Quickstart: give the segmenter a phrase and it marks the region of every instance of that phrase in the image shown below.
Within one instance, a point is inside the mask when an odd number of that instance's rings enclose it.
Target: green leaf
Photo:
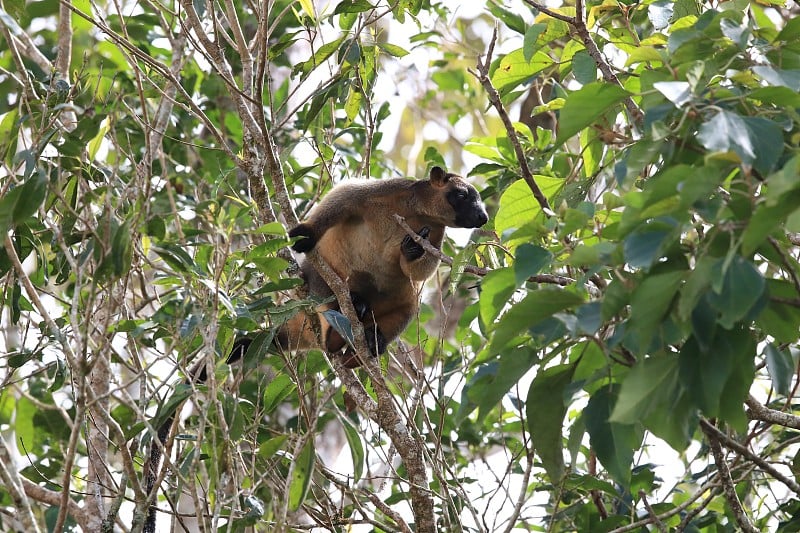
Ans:
[[[495,217],[495,230],[502,235],[506,231],[513,228],[517,229],[534,220],[542,211],[541,207],[533,196],[531,190],[524,180],[518,180],[508,187],[501,197],[498,211]],[[539,187],[548,199],[552,199],[559,190],[564,186],[565,180],[548,176],[534,175],[534,179]]]
[[[482,280],[480,286],[480,292],[479,307],[481,319],[487,326],[491,325],[509,302],[516,288],[514,270],[510,268],[499,268],[489,272]]]
[[[293,512],[297,511],[301,506],[305,500],[313,477],[316,456],[313,438],[306,438],[306,441],[298,455],[294,459],[291,479],[289,483],[289,492],[288,497],[289,509]]]
[[[692,97],[691,87],[689,83],[685,81],[665,81],[653,83],[653,87],[661,93],[678,108],[680,108],[691,101]]]
[[[768,371],[775,389],[780,394],[785,396],[789,394],[791,383],[795,368],[794,362],[790,353],[786,350],[779,350],[774,343],[768,343],[765,348],[765,354]]]
[[[117,277],[125,276],[132,266],[132,233],[130,220],[126,220],[123,224],[119,225],[113,232],[111,247],[111,258],[113,274]]]
[[[366,0],[344,0],[338,4],[333,13],[335,15],[345,13],[359,13],[367,11],[374,7],[371,3]]]
[[[390,55],[394,57],[400,58],[406,56],[409,52],[400,46],[389,43],[379,43],[378,46]]]
[[[760,246],[766,243],[767,236],[779,226],[800,204],[800,190],[793,190],[781,196],[776,203],[765,202],[758,204],[755,211],[743,233],[741,248],[744,255],[749,256]]]
[[[341,51],[341,47],[347,37],[346,35],[324,44],[312,54],[311,58],[304,62],[297,64],[292,70],[292,77],[301,73],[301,79],[303,79],[318,66],[323,63],[335,53]]]
[[[169,397],[167,401],[160,405],[151,423],[154,428],[159,429],[166,423],[171,420],[177,410],[182,403],[194,393],[191,385],[187,383],[180,383],[175,386],[173,394]]]
[[[263,395],[264,413],[269,414],[276,410],[289,396],[295,392],[296,386],[289,376],[285,374],[277,374],[270,382],[265,389]]]
[[[515,255],[514,267],[515,281],[517,286],[521,286],[529,277],[539,273],[553,261],[553,254],[540,246],[525,243],[517,247]]]
[[[678,224],[674,219],[662,217],[640,227],[626,237],[623,244],[623,248],[626,262],[633,268],[648,268],[663,255],[668,245],[674,242],[677,237]]]
[[[800,309],[790,304],[780,302],[770,299],[767,305],[756,318],[757,325],[767,334],[772,336],[778,343],[792,343],[796,340],[800,326]],[[799,298],[797,291],[792,282],[770,278],[767,282],[767,289],[770,296],[777,296],[789,300]]]
[[[532,438],[534,450],[540,458],[550,480],[553,485],[558,485],[564,474],[563,445],[562,428],[568,405],[565,399],[566,390],[572,381],[575,365],[570,364],[556,366],[541,370],[537,374],[529,388],[526,402],[526,411],[528,424]]]
[[[548,54],[542,51],[535,52],[530,60],[526,60],[523,49],[518,49],[508,54],[501,59],[497,68],[491,75],[491,79],[494,86],[502,94],[506,94],[520,84],[530,79],[535,75],[553,64],[553,61]]]
[[[800,91],[800,71],[796,70],[777,70],[769,66],[756,66],[752,68],[753,72],[765,81],[771,86],[776,86],[785,87],[795,92]]]
[[[764,175],[772,171],[784,152],[783,132],[781,126],[775,122],[761,117],[743,117],[755,154],[755,159],[753,163],[754,168]]]
[[[664,396],[674,389],[674,384],[678,382],[678,358],[672,355],[649,357],[638,363],[632,368],[622,383],[619,398],[616,404],[610,420],[622,424],[630,424],[641,421],[647,416],[659,405],[670,399]]]
[[[533,291],[520,302],[513,305],[509,311],[502,316],[491,340],[490,353],[496,353],[500,350],[512,339],[517,335],[556,313],[577,305],[583,302],[583,297],[566,290],[550,288]]]
[[[760,299],[765,289],[765,280],[754,264],[740,256],[736,254],[724,272],[725,262],[724,258],[718,261],[712,273],[713,278],[723,280],[720,289],[708,294],[709,303],[720,312],[719,322],[724,328],[729,329],[737,322],[745,317]]]
[[[572,59],[572,70],[575,77],[578,82],[585,85],[597,80],[597,65],[585,49],[580,51],[576,52]]]
[[[710,151],[723,152],[734,151],[744,161],[752,161],[755,156],[754,150],[747,132],[746,126],[740,115],[721,109],[712,119],[702,124],[697,137],[704,147]]]
[[[37,408],[35,404],[23,395],[16,400],[14,431],[16,435],[19,454],[22,456],[32,453],[37,454],[36,443],[36,437],[37,429],[34,423],[34,418],[37,412]]]
[[[501,353],[498,363],[492,363],[485,365],[490,372],[478,373],[465,387],[468,402],[462,403],[462,408],[474,405],[478,408],[478,419],[483,419],[489,415],[490,411],[500,403],[502,399],[532,367],[538,360],[536,352],[529,350],[514,350]]]
[[[584,411],[584,417],[592,448],[596,453],[598,459],[608,471],[612,478],[624,487],[628,487],[630,483],[634,450],[638,448],[642,437],[640,433],[633,424],[623,424],[611,421],[610,416],[615,404],[619,404],[617,387],[610,385],[600,389],[592,395]]]
[[[354,427],[352,421],[344,416],[339,416],[347,440],[351,455],[351,459],[354,466],[353,479],[354,483],[358,481],[362,478],[365,459],[365,453],[360,432],[358,428]]]
[[[675,271],[647,276],[634,291],[631,300],[631,314],[630,327],[640,336],[642,345],[648,345],[655,330],[660,326],[662,321],[669,310],[684,276],[685,271]]]
[[[709,417],[719,417],[733,424],[739,429],[746,427],[747,421],[742,406],[752,381],[754,366],[755,344],[747,330],[735,329],[731,331],[719,331],[705,351],[693,337],[686,341],[680,353],[680,379],[694,405]]]
[[[595,82],[587,85],[569,95],[560,113],[559,130],[555,144],[560,145],[586,127],[590,125],[598,118],[620,102],[629,95],[627,91],[616,85],[605,83]]]
[[[535,23],[528,28],[525,32],[523,43],[523,57],[526,62],[530,62],[536,50],[537,41],[539,36],[547,29],[547,23]]]
[[[487,7],[491,14],[501,21],[510,29],[520,34],[525,34],[525,22],[521,16],[503,7],[495,0],[491,0],[487,3]]]
[[[12,217],[12,221],[15,225],[23,222],[29,217],[35,214],[46,198],[48,181],[46,175],[42,172],[34,172],[32,176],[21,186],[19,195],[15,196],[15,200],[12,206],[7,206],[5,201],[0,203],[0,209],[11,208],[13,212]]]

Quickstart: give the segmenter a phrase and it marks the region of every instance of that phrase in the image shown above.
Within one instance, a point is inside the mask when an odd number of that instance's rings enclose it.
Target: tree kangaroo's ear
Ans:
[[[447,184],[450,179],[451,175],[446,173],[440,166],[435,166],[431,169],[429,178],[432,185],[439,187],[443,187]]]

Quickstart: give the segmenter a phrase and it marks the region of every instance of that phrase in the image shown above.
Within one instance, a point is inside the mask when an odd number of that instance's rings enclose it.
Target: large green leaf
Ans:
[[[275,376],[266,387],[263,394],[263,407],[265,415],[271,413],[296,390],[296,386],[289,376],[281,373]]]
[[[478,407],[480,419],[486,417],[489,413],[532,367],[538,359],[535,350],[515,350],[502,353],[499,360],[481,366],[472,378],[468,381],[463,390],[461,404],[456,418],[462,420]]]
[[[678,236],[678,224],[674,219],[663,217],[639,227],[625,238],[623,248],[626,262],[633,268],[648,268],[661,257],[665,250]]]
[[[526,412],[528,424],[531,433],[534,449],[541,461],[551,481],[555,486],[559,483],[564,473],[562,428],[568,405],[564,397],[566,388],[570,384],[575,369],[575,365],[570,364],[551,367],[540,371],[534,379],[529,389],[526,404]]]
[[[719,417],[733,424],[738,429],[742,429],[746,422],[742,406],[753,377],[755,345],[747,330],[735,329],[731,331],[719,330],[706,350],[692,337],[685,342],[680,354],[680,376],[682,385],[687,391],[694,405],[709,417]]]
[[[610,421],[626,424],[631,424],[642,420],[652,412],[660,404],[670,404],[673,399],[668,396],[674,393],[674,384],[678,382],[678,358],[673,355],[649,357],[634,366],[625,378],[622,384],[618,399],[611,417]]]
[[[631,297],[631,319],[628,324],[631,332],[637,334],[642,345],[647,345],[656,329],[660,326],[671,305],[685,274],[685,271],[674,271],[646,276],[634,291]]]
[[[513,305],[506,314],[502,316],[491,340],[490,353],[497,353],[514,337],[556,313],[575,306],[583,302],[583,297],[567,290],[551,288],[545,288],[530,292],[522,301]]]
[[[541,207],[533,196],[530,188],[524,180],[518,180],[508,187],[501,196],[499,208],[495,218],[495,230],[502,235],[506,230],[519,228],[536,219],[542,212]],[[564,186],[565,180],[558,178],[541,175],[533,175],[538,186],[549,200]]]
[[[765,289],[765,280],[754,264],[740,256],[736,254],[727,266],[725,259],[720,259],[712,270],[712,277],[715,281],[722,280],[721,284],[711,283],[715,290],[707,295],[710,305],[717,309],[720,314],[719,319],[719,324],[728,329],[732,328],[735,323],[743,319],[759,301]]]
[[[498,66],[491,76],[492,82],[496,89],[502,93],[506,93],[510,91],[520,84],[530,79],[535,75],[553,64],[553,61],[548,54],[541,50],[534,53],[532,57],[529,61],[525,59],[524,50],[521,48],[511,52],[501,59]]]
[[[631,473],[634,451],[638,448],[642,438],[642,432],[638,430],[635,425],[611,421],[611,414],[615,404],[619,402],[618,396],[619,390],[614,386],[605,386],[591,396],[583,414],[587,430],[590,436],[590,443],[599,460],[607,470],[613,479],[626,488],[630,485]]]
[[[480,292],[479,307],[481,319],[487,326],[490,326],[508,303],[516,288],[515,275],[513,268],[499,268],[488,273],[483,279],[480,286]]]
[[[627,91],[616,85],[605,83],[596,82],[587,85],[569,95],[560,113],[559,128],[558,134],[555,144],[560,145],[584,128],[589,126],[598,118],[629,95]]]

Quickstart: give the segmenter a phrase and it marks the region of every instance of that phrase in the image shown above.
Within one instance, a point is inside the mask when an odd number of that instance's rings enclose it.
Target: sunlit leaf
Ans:
[[[535,75],[553,64],[553,60],[543,51],[536,51],[530,60],[526,60],[523,49],[518,49],[508,54],[502,58],[497,68],[491,78],[496,89],[502,93],[507,93],[520,84],[530,79]]]
[[[630,94],[620,87],[612,84],[596,82],[586,85],[582,88],[570,94],[567,98],[564,106],[560,113],[559,129],[556,144],[559,145],[591,124],[602,115],[609,111]]]

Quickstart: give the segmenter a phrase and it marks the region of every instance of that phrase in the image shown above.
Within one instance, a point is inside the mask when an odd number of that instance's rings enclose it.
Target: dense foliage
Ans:
[[[160,525],[207,531],[345,531],[632,531],[642,528],[666,531],[800,531],[799,418],[794,413],[800,317],[800,24],[796,6],[782,0],[724,2],[577,0],[550,9],[531,0],[454,3],[419,0],[89,2],[85,0],[2,0],[0,13],[0,269],[4,356],[0,360],[0,529],[140,530],[149,501],[158,503]],[[353,373],[320,351],[285,355],[269,349],[276,324],[315,305],[302,289],[285,233],[334,183],[351,178],[422,177],[433,164],[467,176],[481,192],[492,216],[486,228],[469,234],[454,232],[441,251],[449,258],[425,291],[421,313],[387,357]],[[157,427],[177,412],[183,415],[165,445],[171,456],[159,473],[162,491],[147,495],[142,468]],[[245,333],[256,339],[242,366],[224,363],[235,338]],[[186,384],[184,378],[195,364],[209,370],[206,384]]]

